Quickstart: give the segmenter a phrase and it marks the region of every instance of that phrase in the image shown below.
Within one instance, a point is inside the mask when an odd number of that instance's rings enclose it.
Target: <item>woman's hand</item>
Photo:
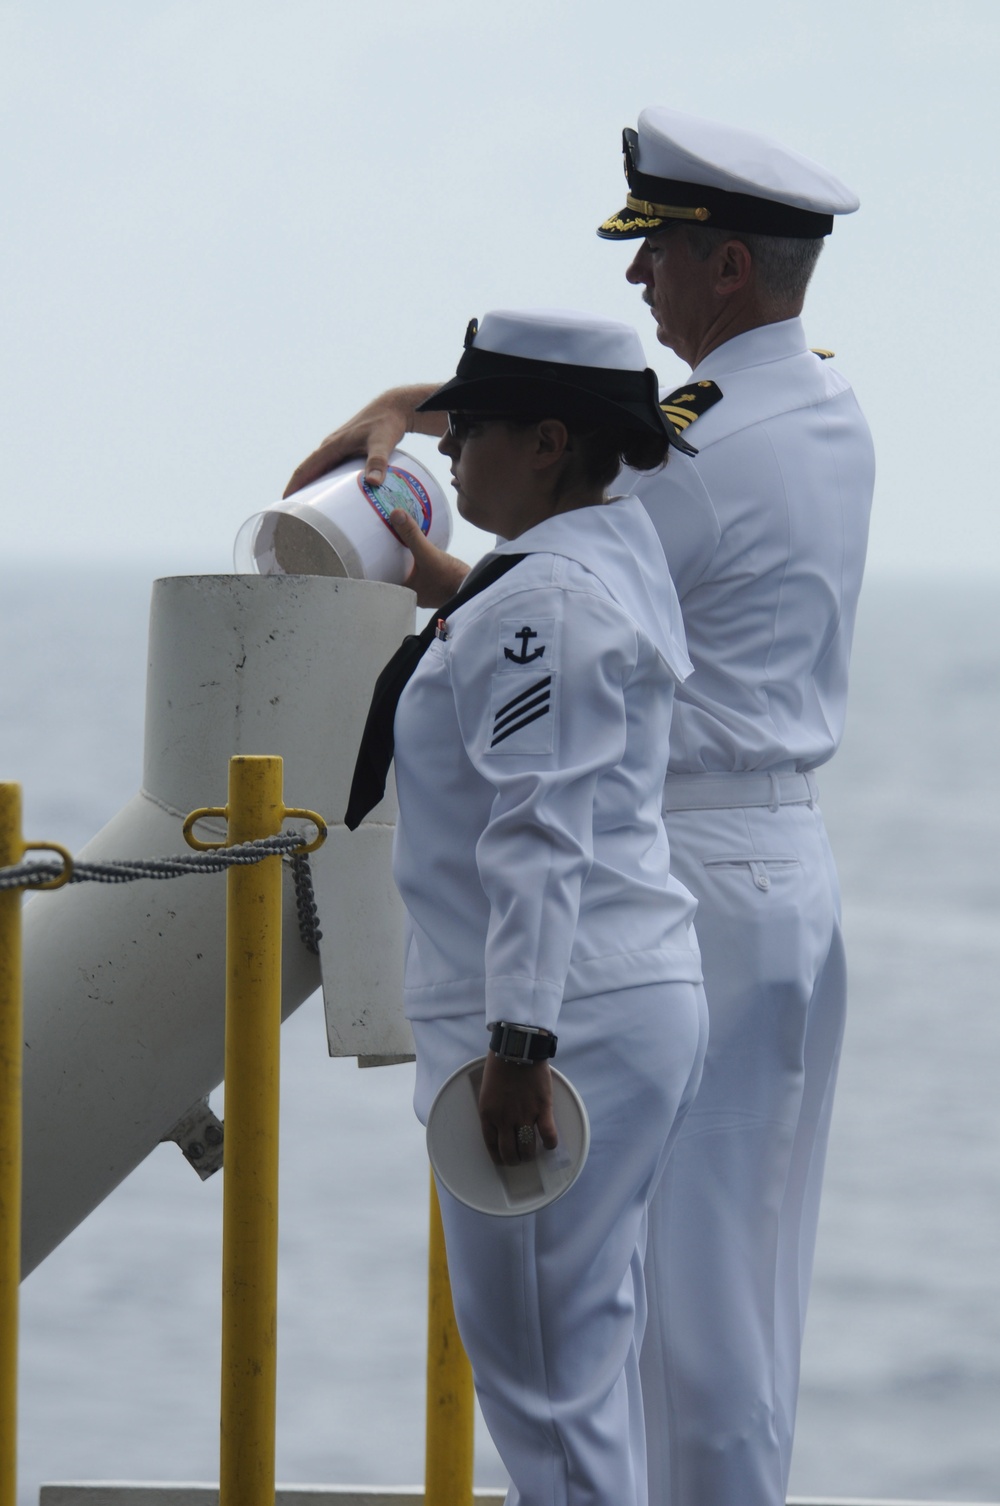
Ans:
[[[439,384],[425,384],[390,389],[371,402],[327,437],[295,470],[283,494],[286,498],[350,458],[362,455],[366,456],[365,479],[372,485],[381,484],[385,477],[389,456],[407,431],[442,436],[448,420],[443,412],[416,414],[416,406],[435,391]]]
[[[552,1085],[551,1072],[547,1061],[526,1065],[506,1061],[489,1051],[487,1056],[479,1099],[479,1112],[484,1141],[495,1164],[514,1166],[535,1157],[534,1129],[536,1125],[545,1149],[555,1149],[558,1139],[552,1108]],[[526,1133],[517,1133],[531,1128],[530,1142]]]
[[[418,608],[439,607],[457,593],[469,571],[469,566],[458,558],[443,551],[431,543],[415,520],[404,509],[395,509],[390,515],[390,522],[394,531],[412,555],[413,563],[404,584],[416,592]]]

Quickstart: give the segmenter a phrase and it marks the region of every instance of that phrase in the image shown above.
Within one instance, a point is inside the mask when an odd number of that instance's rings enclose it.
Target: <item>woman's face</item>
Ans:
[[[537,492],[538,467],[532,462],[538,451],[541,431],[547,425],[515,423],[504,419],[467,414],[449,415],[449,430],[439,442],[438,450],[449,458],[459,514],[476,527],[510,540],[548,516],[549,509],[542,507]]]

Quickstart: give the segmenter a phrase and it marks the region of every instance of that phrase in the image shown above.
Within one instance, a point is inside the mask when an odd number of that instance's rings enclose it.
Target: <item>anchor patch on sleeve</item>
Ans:
[[[529,654],[528,649],[528,640],[538,638],[538,633],[526,625],[515,633],[514,637],[521,641],[520,651],[516,653],[509,647],[505,646],[504,651],[505,657],[515,663],[524,664],[541,657],[544,653],[544,645],[534,648]]]
[[[515,686],[523,682],[508,675],[493,675],[491,717],[488,753],[500,752],[514,754],[551,752],[553,743],[553,697],[556,675],[548,674],[535,677],[522,689],[515,691]]]
[[[496,669],[516,672],[530,665],[537,670],[552,668],[552,644],[555,625],[554,617],[542,619],[507,619],[500,623]]]
[[[660,401],[660,408],[677,429],[682,431],[688,428],[696,419],[722,399],[723,393],[714,381],[700,380],[678,388]]]

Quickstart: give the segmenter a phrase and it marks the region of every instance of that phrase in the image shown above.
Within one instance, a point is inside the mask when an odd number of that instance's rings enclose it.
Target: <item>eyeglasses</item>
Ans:
[[[516,422],[507,415],[490,413],[454,412],[448,411],[447,416],[448,432],[450,437],[459,445],[464,444],[473,428],[481,424],[491,422]]]
[[[450,411],[446,413],[448,434],[457,445],[462,446],[469,437],[472,430],[479,425],[490,423],[504,423],[515,426],[528,427],[540,421],[538,418],[515,417],[509,414]],[[567,448],[572,450],[574,439],[586,439],[599,432],[600,425],[593,425],[587,428],[578,428],[574,425],[570,432]]]

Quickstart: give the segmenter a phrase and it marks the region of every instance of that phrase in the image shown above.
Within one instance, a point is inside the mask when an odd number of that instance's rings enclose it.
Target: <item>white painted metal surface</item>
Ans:
[[[222,874],[109,886],[88,883],[37,896],[25,909],[25,1126],[23,1274],[34,1268],[223,1077],[225,880]],[[203,576],[157,580],[152,601],[143,789],[82,851],[88,860],[183,853],[182,818],[195,807],[226,805],[228,760],[233,753],[282,755],[285,805],[310,807],[335,824],[346,807],[355,754],[375,677],[413,623],[413,594],[392,585],[314,577]],[[334,825],[327,846],[312,858],[323,939],[320,959],[332,1048],[338,1055],[399,1056],[413,1049],[402,1011],[402,914],[388,868],[395,803],[393,791],[354,835]],[[293,888],[286,874],[283,1009],[287,1015],[320,985],[320,967],[298,939]],[[72,739],[67,738],[66,779],[72,786]]]
[[[133,1484],[125,1482],[95,1482],[91,1483],[42,1485],[40,1493],[40,1506],[218,1506],[218,1486],[198,1484]],[[275,1495],[275,1506],[423,1506],[425,1492],[419,1487],[301,1486],[278,1486]],[[494,1490],[475,1490],[474,1506],[503,1506],[506,1492]]]
[[[323,935],[320,951],[329,1050],[332,1056],[358,1056],[360,1066],[413,1058],[412,1030],[402,1013],[404,913],[390,871],[396,809],[393,783],[386,798],[354,833],[342,825],[331,828],[325,845],[312,860],[315,891]],[[337,812],[346,809],[347,794]]]
[[[92,1482],[42,1485],[39,1506],[218,1506],[218,1487],[206,1484],[134,1484],[127,1482]],[[277,1486],[274,1506],[423,1506],[424,1494],[420,1487],[296,1486]],[[787,1506],[997,1506],[995,1504],[822,1497],[788,1497]],[[474,1493],[475,1506],[504,1506],[504,1491],[477,1489]]]

